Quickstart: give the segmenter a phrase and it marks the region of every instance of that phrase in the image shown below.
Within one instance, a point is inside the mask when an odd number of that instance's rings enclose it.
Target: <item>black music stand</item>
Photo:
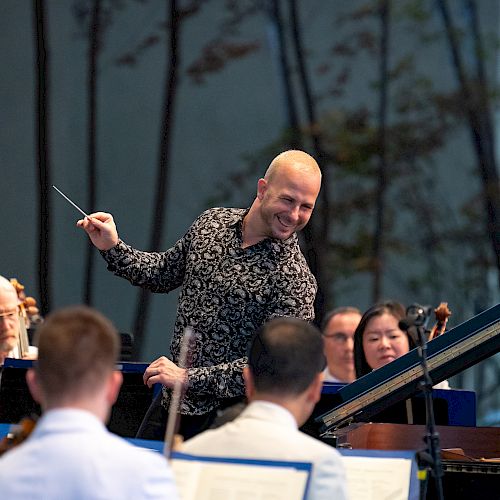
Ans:
[[[146,386],[143,381],[143,373],[148,364],[140,363],[122,362],[117,365],[123,376],[123,383],[116,401],[111,410],[110,418],[107,426],[110,431],[122,437],[135,437],[140,424],[153,399],[153,389]],[[32,365],[32,361],[27,360],[7,359],[1,374],[0,385],[0,423],[17,423],[24,417],[32,415],[41,415],[41,408],[33,399],[29,391],[25,378],[26,372]]]
[[[412,338],[417,347],[419,358],[423,373],[423,377],[419,384],[419,386],[424,395],[426,412],[426,432],[424,439],[427,446],[425,450],[420,450],[417,454],[419,465],[423,467],[426,471],[430,471],[435,481],[436,491],[438,500],[444,500],[444,496],[442,483],[443,471],[440,454],[439,435],[436,428],[432,395],[432,390],[433,384],[430,374],[427,361],[427,342],[426,329],[430,314],[430,307],[426,307],[415,304],[408,307],[406,313],[406,318],[399,322],[399,327],[407,332]],[[426,495],[428,480],[428,475],[425,476],[421,490],[420,495],[422,499],[426,499]]]

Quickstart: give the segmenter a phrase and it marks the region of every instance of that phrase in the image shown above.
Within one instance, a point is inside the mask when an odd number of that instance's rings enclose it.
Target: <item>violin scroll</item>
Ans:
[[[41,322],[42,318],[39,313],[36,300],[30,296],[26,296],[25,288],[15,277],[9,280],[16,290],[20,304],[21,311],[25,319],[26,328],[30,328],[31,324],[37,324]]]
[[[436,318],[436,323],[430,331],[428,339],[429,341],[445,332],[448,319],[451,315],[451,311],[448,307],[448,302],[441,302],[440,304],[434,311]]]

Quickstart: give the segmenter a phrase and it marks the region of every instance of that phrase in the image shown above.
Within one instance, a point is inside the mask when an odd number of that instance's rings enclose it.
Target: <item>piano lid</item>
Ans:
[[[413,349],[403,356],[347,385],[338,391],[340,402],[338,406],[318,417],[315,422],[322,424],[320,432],[323,433],[357,421],[366,421],[372,416],[400,401],[409,398],[420,390],[419,385],[423,372],[417,350]],[[491,356],[500,351],[500,303],[464,322],[427,343],[427,359],[431,378],[434,385]]]

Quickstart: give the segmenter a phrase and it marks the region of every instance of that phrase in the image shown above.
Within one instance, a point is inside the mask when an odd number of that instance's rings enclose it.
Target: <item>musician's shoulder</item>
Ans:
[[[196,219],[195,224],[223,224],[225,225],[235,223],[240,220],[242,220],[247,210],[239,208],[214,207],[206,210],[200,214],[200,216]]]

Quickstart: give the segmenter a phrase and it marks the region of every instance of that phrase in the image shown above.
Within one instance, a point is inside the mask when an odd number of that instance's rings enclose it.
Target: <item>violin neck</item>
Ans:
[[[19,334],[18,343],[19,357],[22,358],[26,356],[29,352],[29,339],[27,329],[27,314],[23,304],[19,305]]]

